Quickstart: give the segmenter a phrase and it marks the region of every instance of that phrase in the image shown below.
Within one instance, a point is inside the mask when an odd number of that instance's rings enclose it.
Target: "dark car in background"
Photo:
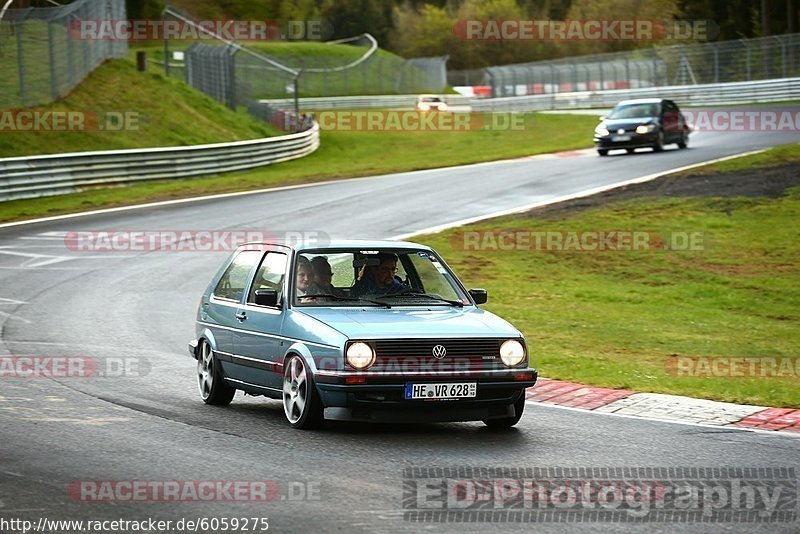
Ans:
[[[595,129],[594,142],[600,156],[606,156],[610,150],[624,149],[631,153],[638,148],[651,148],[657,152],[662,151],[665,145],[676,144],[682,149],[687,147],[691,129],[677,105],[670,99],[638,99],[622,101],[606,116],[601,118],[601,122]]]

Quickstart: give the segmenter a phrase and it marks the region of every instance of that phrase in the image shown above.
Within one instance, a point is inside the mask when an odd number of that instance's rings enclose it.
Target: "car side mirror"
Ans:
[[[486,303],[488,299],[488,295],[486,289],[476,288],[474,289],[469,289],[468,292],[476,304],[482,304]]]
[[[265,306],[270,306],[274,307],[278,305],[278,291],[271,289],[259,289],[255,291],[255,304]]]

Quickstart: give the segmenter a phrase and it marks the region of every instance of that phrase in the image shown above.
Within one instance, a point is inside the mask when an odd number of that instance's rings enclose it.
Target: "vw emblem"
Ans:
[[[443,345],[439,344],[439,345],[434,346],[432,350],[432,355],[437,359],[441,359],[445,357],[446,353],[446,349]]]
[[[617,133],[619,134],[623,134],[625,133],[625,129],[623,128],[619,128],[621,129],[618,129]]]

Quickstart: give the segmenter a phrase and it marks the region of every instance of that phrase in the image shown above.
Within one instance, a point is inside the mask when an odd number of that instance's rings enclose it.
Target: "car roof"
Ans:
[[[620,101],[617,105],[644,104],[657,104],[661,103],[666,99],[658,98],[644,98],[642,99],[633,99]]]
[[[241,245],[244,247],[258,245],[264,245],[279,246],[295,250],[295,251],[333,249],[359,249],[363,250],[382,249],[396,249],[409,248],[427,250],[433,250],[427,246],[412,242],[404,241],[353,239],[354,240],[333,239],[326,243],[311,242],[307,243],[294,243],[288,244],[280,241],[260,242],[253,242]]]

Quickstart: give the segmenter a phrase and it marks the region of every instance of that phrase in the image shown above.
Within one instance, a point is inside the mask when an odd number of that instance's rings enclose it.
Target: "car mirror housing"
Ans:
[[[255,304],[263,306],[270,306],[274,307],[278,305],[278,291],[271,289],[258,289],[255,293]]]
[[[483,304],[487,302],[488,298],[488,294],[486,290],[481,288],[476,288],[474,289],[469,289],[468,291],[470,295],[476,304]]]

